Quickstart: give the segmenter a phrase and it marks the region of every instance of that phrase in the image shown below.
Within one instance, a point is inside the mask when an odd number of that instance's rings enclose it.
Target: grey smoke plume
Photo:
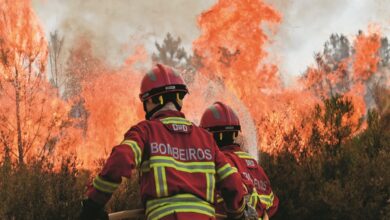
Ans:
[[[332,33],[338,33],[346,35],[351,39],[357,34],[359,30],[367,30],[369,24],[377,24],[381,26],[384,35],[389,35],[390,31],[389,27],[390,21],[390,5],[388,1],[384,0],[305,0],[266,0],[282,13],[283,19],[278,32],[274,38],[274,43],[269,49],[272,58],[277,60],[282,74],[285,78],[285,82],[289,83],[293,77],[302,73],[308,65],[314,63],[313,57],[314,53],[322,50],[325,42]]]
[[[188,52],[190,51],[192,42],[199,34],[196,24],[197,16],[213,4],[216,0],[199,1],[177,0],[158,0],[148,1],[126,0],[106,1],[86,0],[70,0],[66,1],[56,0],[47,1],[39,0],[33,0],[34,8],[43,24],[47,34],[56,30],[65,37],[65,41],[70,46],[74,39],[81,35],[90,37],[95,54],[102,56],[113,64],[121,64],[134,46],[144,45],[149,52],[153,52],[155,40],[161,42],[168,31],[181,39]],[[217,83],[208,80],[199,73],[194,81],[200,80],[204,83],[194,83],[189,86],[200,93],[194,98],[204,104],[191,109],[188,115],[195,123],[199,124],[199,118],[203,111],[216,100],[227,101],[235,109],[241,120],[244,133],[244,146],[246,150],[257,158],[257,137],[255,124],[248,110],[242,102],[230,92]],[[220,94],[224,95],[227,100],[221,99]]]
[[[174,36],[181,37],[183,44],[189,52],[192,41],[198,37],[199,31],[196,26],[196,19],[199,14],[214,4],[218,0],[146,0],[142,1],[136,0],[117,0],[113,1],[93,0],[33,0],[33,5],[48,34],[56,30],[66,38],[65,42],[71,44],[73,39],[81,35],[87,36],[91,39],[94,52],[114,64],[121,64],[125,58],[129,55],[136,45],[144,45],[149,53],[154,50],[154,42],[162,40],[168,31]],[[292,82],[295,77],[303,72],[307,66],[314,62],[313,56],[314,52],[322,50],[323,44],[332,33],[343,33],[352,39],[359,29],[364,30],[372,23],[382,25],[383,35],[388,35],[390,31],[388,27],[390,22],[390,4],[385,0],[268,0],[264,0],[281,12],[283,20],[275,36],[271,36],[272,43],[268,48],[270,59],[273,63],[277,62],[286,83]],[[238,108],[239,114],[244,117],[249,131],[254,128],[253,121],[245,108]],[[256,146],[256,134],[250,134],[249,146]],[[233,97],[231,102],[240,107],[241,103]]]
[[[199,35],[199,31],[196,26],[196,21],[197,15],[212,5],[216,1],[212,0],[195,1],[181,0],[148,0],[144,1],[134,0],[117,0],[113,1],[83,0],[33,0],[33,6],[44,26],[47,33],[57,30],[66,37],[66,42],[71,43],[73,39],[81,34],[86,36],[92,40],[93,49],[96,54],[103,56],[114,64],[121,64],[123,60],[131,51],[135,45],[144,45],[149,52],[154,50],[154,42],[162,40],[169,31],[175,36],[181,37],[185,47],[190,50],[192,41]]]
[[[87,34],[92,40],[95,52],[109,59],[112,63],[119,64],[131,51],[134,45],[143,44],[149,52],[154,51],[154,42],[162,40],[167,32],[171,32],[175,36],[181,37],[186,48],[190,51],[191,43],[200,34],[196,26],[196,19],[199,14],[214,4],[218,0],[148,0],[144,1],[132,0],[99,1],[95,0],[33,0],[34,8],[44,25],[47,32],[52,32],[57,29],[67,37],[67,43],[80,34]],[[281,12],[283,20],[276,35],[271,37],[273,42],[268,49],[271,61],[277,61],[286,82],[303,72],[307,66],[314,62],[313,57],[314,52],[321,50],[324,43],[332,33],[342,33],[352,38],[360,29],[365,30],[369,24],[373,23],[381,25],[385,35],[390,33],[390,12],[390,4],[385,0],[264,0]]]

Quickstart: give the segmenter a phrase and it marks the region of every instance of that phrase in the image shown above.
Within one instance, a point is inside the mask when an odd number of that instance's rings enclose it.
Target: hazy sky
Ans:
[[[122,59],[129,54],[134,45],[144,44],[149,51],[153,51],[155,40],[161,40],[167,32],[181,37],[186,48],[190,49],[191,43],[199,34],[196,24],[197,15],[214,4],[216,0],[116,0],[112,1],[96,0],[33,0],[34,7],[44,26],[47,33],[57,30],[62,34],[66,33],[65,37],[69,41],[80,33],[89,33],[97,53],[102,54],[113,63],[121,63]],[[381,25],[384,34],[390,35],[390,6],[389,1],[382,0],[266,0],[282,13],[283,19],[273,43],[269,48],[270,55],[278,64],[283,75],[288,76],[298,75],[304,71],[305,67],[313,63],[313,55],[315,51],[319,51],[331,33],[342,33],[352,38],[360,29],[365,30],[370,23],[375,23]]]
[[[290,75],[296,75],[303,72],[306,66],[314,62],[313,56],[314,52],[322,50],[324,42],[328,39],[331,33],[341,33],[348,36],[352,40],[359,30],[367,30],[370,24],[376,24],[381,26],[383,35],[390,36],[390,31],[389,27],[390,21],[390,1],[386,0],[269,0],[283,15],[283,20],[271,51],[272,54],[276,55],[280,63],[281,72]]]

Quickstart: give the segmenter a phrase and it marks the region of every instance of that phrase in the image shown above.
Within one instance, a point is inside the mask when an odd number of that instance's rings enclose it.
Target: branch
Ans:
[[[41,114],[38,121],[39,121],[38,126],[38,127],[32,140],[28,145],[27,147],[26,145],[26,154],[27,152],[30,148],[32,148],[33,145],[37,137],[42,123],[43,113],[43,106],[42,104],[41,113]]]
[[[1,130],[0,134],[1,140],[3,143],[5,147],[6,148],[8,149],[10,153],[16,157],[18,156],[16,154],[10,146],[9,146],[7,141],[5,137],[3,132]]]

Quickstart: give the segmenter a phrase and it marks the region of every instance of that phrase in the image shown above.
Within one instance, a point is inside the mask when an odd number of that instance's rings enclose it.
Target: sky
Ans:
[[[200,13],[213,5],[217,0],[116,0],[112,1],[96,0],[33,0],[33,6],[44,27],[47,34],[56,30],[65,37],[65,42],[70,42],[80,34],[89,34],[93,44],[95,52],[106,58],[113,64],[120,64],[131,52],[132,48],[138,45],[144,45],[149,53],[153,52],[155,41],[161,42],[167,32],[181,38],[186,49],[191,51],[191,42],[201,34],[196,24],[197,17]],[[281,13],[283,18],[276,34],[268,47],[269,58],[279,66],[281,73],[285,79],[299,75],[310,65],[314,63],[313,55],[316,51],[321,51],[324,43],[332,33],[342,33],[352,39],[359,30],[366,30],[370,24],[376,24],[381,26],[382,34],[390,37],[390,4],[385,0],[265,0]]]
[[[368,30],[368,25],[380,25],[382,34],[386,36],[390,36],[390,6],[389,1],[385,0],[274,0],[270,0],[271,4],[283,14],[283,20],[272,46],[270,48],[270,53],[275,55],[280,65],[279,66],[284,76],[295,76],[303,73],[308,65],[313,65],[314,61],[313,56],[315,52],[319,52],[323,49],[323,45],[332,33],[344,34],[352,40],[359,30]]]

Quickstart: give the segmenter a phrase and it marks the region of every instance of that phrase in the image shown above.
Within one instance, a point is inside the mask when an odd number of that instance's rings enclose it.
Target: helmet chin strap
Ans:
[[[172,102],[175,106],[178,111],[181,111],[182,108],[177,101],[178,100],[167,100],[167,101],[161,104],[161,103],[148,112],[146,106],[146,102],[143,102],[143,107],[146,114],[145,113],[145,118],[146,120],[150,120],[150,119],[153,115],[164,107],[167,103]]]
[[[234,142],[236,136],[236,132],[235,131],[230,134],[227,132],[217,131],[219,132],[214,132],[213,135],[216,142],[219,147],[222,148],[226,146],[231,146],[229,145],[235,144],[235,140]]]
[[[150,120],[150,119],[154,113],[155,113],[164,107],[166,105],[158,105],[150,111],[148,112],[146,108],[146,104],[144,101],[143,107],[144,105],[144,110],[146,114],[145,113],[145,118],[146,120]]]

